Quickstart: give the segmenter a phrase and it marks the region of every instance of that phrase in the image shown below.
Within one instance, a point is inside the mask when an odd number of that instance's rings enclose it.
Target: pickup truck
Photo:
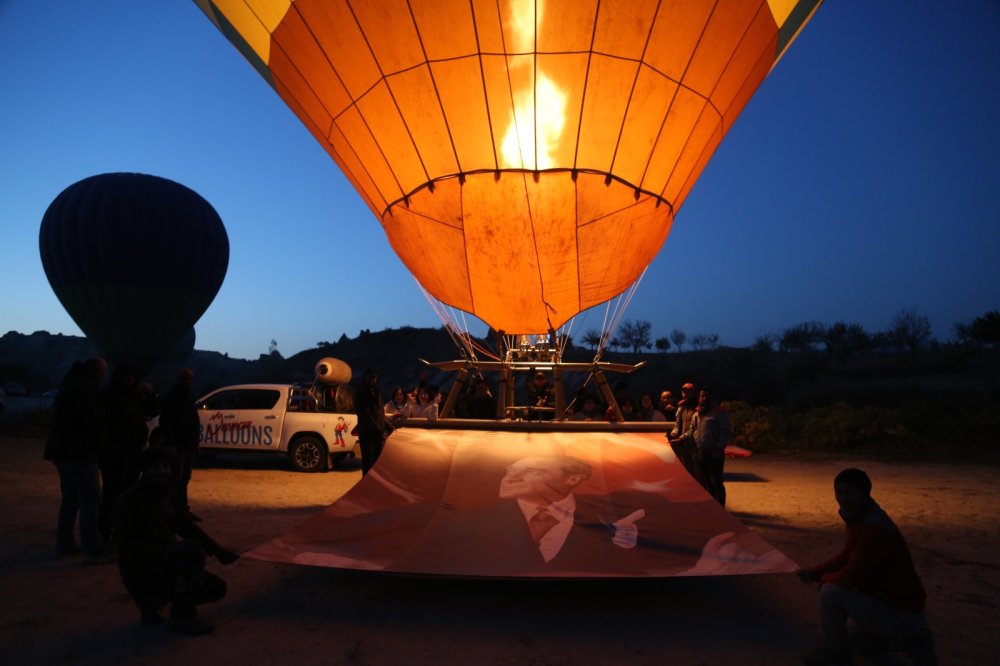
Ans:
[[[304,472],[324,471],[337,462],[360,455],[357,436],[350,434],[356,424],[349,393],[343,390],[339,399],[318,400],[309,386],[279,384],[247,384],[222,387],[198,399],[196,403],[201,425],[200,453],[230,452],[286,455],[293,469]],[[151,422],[150,442],[159,440],[158,419]]]

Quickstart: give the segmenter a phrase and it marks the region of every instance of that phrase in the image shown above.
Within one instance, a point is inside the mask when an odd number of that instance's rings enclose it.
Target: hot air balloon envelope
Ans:
[[[89,177],[70,186],[55,198],[42,219],[39,239],[41,259],[49,281],[61,303],[99,351],[115,362],[128,362],[144,373],[168,355],[179,353],[194,342],[193,325],[212,302],[225,277],[229,255],[228,237],[219,215],[205,199],[181,184],[156,176],[132,173],[109,173]]]
[[[663,245],[676,213],[715,149],[757,87],[819,4],[819,0],[619,1],[571,0],[196,0],[203,10],[253,64],[334,159],[380,221],[394,250],[428,293],[509,333],[539,333],[559,326],[577,313],[614,297],[635,281]]]

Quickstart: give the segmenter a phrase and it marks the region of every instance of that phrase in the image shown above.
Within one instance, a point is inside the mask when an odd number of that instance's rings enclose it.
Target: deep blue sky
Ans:
[[[689,334],[717,333],[725,345],[748,346],[756,337],[805,321],[858,323],[871,331],[884,329],[898,310],[913,307],[930,318],[936,338],[949,339],[954,325],[1000,306],[1000,3],[995,0],[827,0],[743,112],[681,210],[667,243],[648,271],[626,316],[652,321],[654,338],[678,328]],[[197,191],[217,208],[230,235],[231,259],[227,279],[214,303],[197,325],[198,347],[255,359],[274,338],[286,356],[347,333],[405,325],[438,326],[439,322],[409,274],[392,252],[377,221],[296,118],[193,3],[174,0],[0,0],[0,325],[0,334],[8,330],[80,333],[48,286],[38,254],[38,227],[47,206],[62,189],[86,176],[109,171],[142,171],[176,180]],[[601,326],[600,311],[575,326],[578,333]]]

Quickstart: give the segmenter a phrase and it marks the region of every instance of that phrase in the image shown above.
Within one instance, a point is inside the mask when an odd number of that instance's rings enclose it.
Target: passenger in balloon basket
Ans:
[[[140,610],[142,624],[155,625],[163,623],[161,612],[170,604],[168,630],[191,635],[207,634],[213,630],[213,626],[198,617],[197,606],[221,599],[227,593],[224,579],[205,571],[206,555],[211,555],[224,565],[237,561],[239,554],[218,544],[194,523],[179,497],[171,475],[175,454],[171,447],[150,447],[143,451],[140,460],[141,475],[139,480],[119,497],[115,505],[115,527],[119,548],[119,569],[124,586]]]
[[[417,394],[415,399],[409,398],[406,407],[400,415],[403,418],[414,418],[432,420],[436,420],[438,416],[438,408],[440,400],[440,394],[431,386],[422,386],[417,388]]]
[[[661,392],[659,399],[659,410],[663,415],[666,421],[674,421],[676,415],[677,407],[674,401],[672,392],[668,390],[665,390]]]
[[[382,398],[378,385],[378,375],[375,369],[369,367],[364,373],[360,384],[354,394],[354,402],[358,419],[356,429],[362,456],[362,475],[367,474],[381,455],[386,440],[393,428],[386,420]]]
[[[652,393],[643,393],[640,397],[640,403],[637,420],[647,422],[664,422],[666,419],[662,412],[656,406],[656,402]]]
[[[387,419],[391,419],[398,416],[401,416],[407,405],[407,393],[400,385],[394,388],[389,401],[384,404],[384,412]]]
[[[129,364],[117,364],[111,372],[109,383],[103,394],[103,406],[107,435],[107,446],[101,462],[102,492],[99,523],[102,537],[106,543],[113,543],[112,514],[114,502],[121,493],[137,481],[140,473],[139,456],[146,444],[148,435],[147,420],[152,416],[149,397],[142,392],[137,384],[137,372]]]
[[[473,380],[469,391],[461,403],[461,418],[488,420],[497,418],[497,402],[486,381],[481,375],[477,375]]]
[[[569,421],[601,421],[605,420],[604,416],[598,404],[596,397],[589,393],[577,397],[580,403],[580,409],[569,417]]]
[[[718,405],[712,389],[705,387],[699,391],[698,406],[691,420],[690,432],[695,448],[695,462],[696,478],[711,495],[724,507],[726,502],[726,491],[723,481],[725,454],[725,448],[732,436],[731,422],[728,412]]]
[[[844,548],[830,560],[797,572],[802,581],[819,589],[819,612],[825,643],[802,658],[806,664],[852,664],[852,648],[858,651],[904,651],[909,653],[916,666],[932,666],[937,664],[933,638],[925,613],[926,595],[905,540],[894,522],[871,496],[872,482],[863,470],[848,467],[834,478],[834,494],[847,532]],[[852,635],[848,631],[848,619],[861,631]]]
[[[83,552],[83,564],[100,564],[113,561],[116,557],[101,536],[99,522],[101,495],[101,481],[100,462],[104,456],[106,441],[104,413],[101,407],[100,385],[107,371],[107,364],[102,358],[94,357],[82,362],[74,363],[66,375],[54,403],[52,426],[44,450],[44,458],[54,463],[59,475],[61,499],[58,516],[56,540],[56,553],[59,558]],[[75,541],[75,528],[79,517],[80,544]]]
[[[554,404],[553,390],[547,376],[544,372],[531,370],[525,384],[525,391],[529,420],[552,420],[554,416],[553,408]]]
[[[194,372],[188,368],[179,369],[174,385],[160,398],[160,429],[163,434],[165,445],[174,449],[176,460],[171,467],[173,482],[177,490],[179,500],[193,521],[201,521],[200,517],[191,512],[188,497],[188,487],[192,477],[194,461],[198,451],[201,430],[200,421],[191,388],[194,380]]]
[[[698,398],[694,384],[687,382],[681,386],[681,400],[677,403],[673,429],[668,434],[668,440],[677,458],[691,476],[697,478],[697,470],[695,464],[695,447],[691,431],[692,420],[697,410]]]

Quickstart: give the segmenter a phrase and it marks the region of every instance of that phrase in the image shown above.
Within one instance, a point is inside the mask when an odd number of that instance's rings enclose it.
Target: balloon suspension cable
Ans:
[[[500,360],[495,352],[489,349],[477,340],[470,334],[465,312],[454,308],[442,302],[433,296],[417,281],[419,288],[463,357],[468,361],[474,363],[478,359],[477,354],[493,360]]]
[[[645,274],[645,268],[637,279],[621,294],[606,303],[604,319],[601,336],[595,355],[594,362],[598,362],[609,342],[613,339],[613,335],[620,323]]]

